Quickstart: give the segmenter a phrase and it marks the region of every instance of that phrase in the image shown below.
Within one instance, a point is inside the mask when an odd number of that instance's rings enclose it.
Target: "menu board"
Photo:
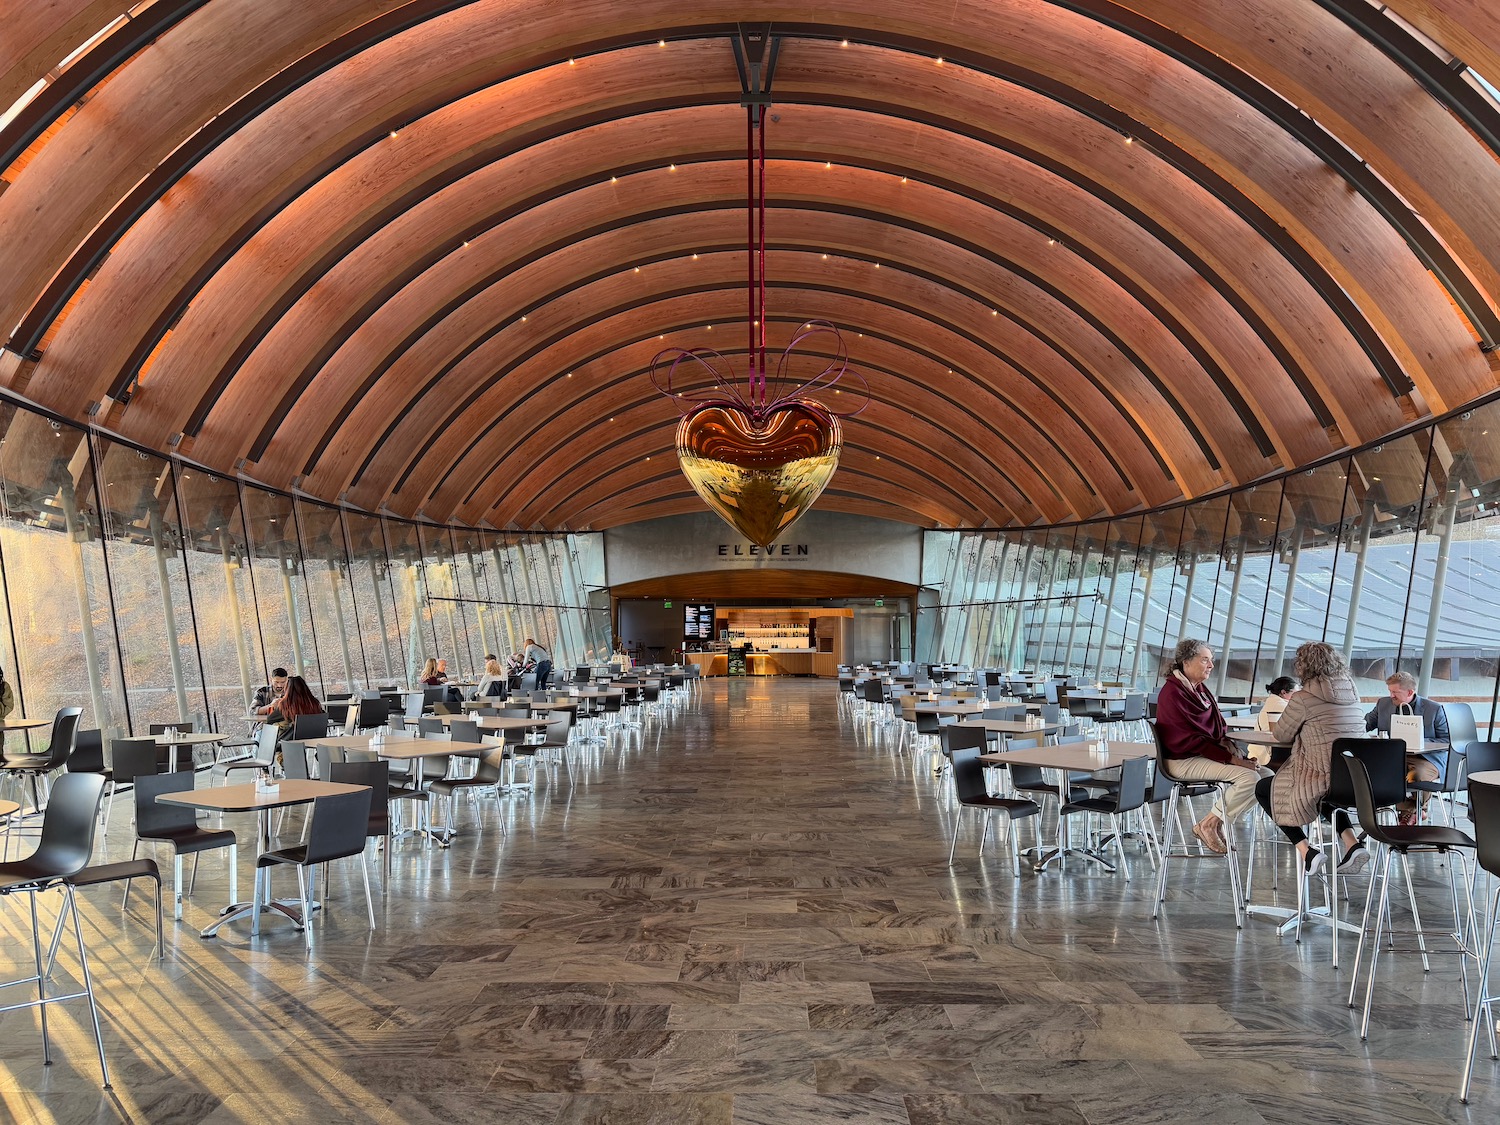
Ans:
[[[710,603],[685,603],[684,608],[684,640],[711,641],[714,637],[715,605]]]

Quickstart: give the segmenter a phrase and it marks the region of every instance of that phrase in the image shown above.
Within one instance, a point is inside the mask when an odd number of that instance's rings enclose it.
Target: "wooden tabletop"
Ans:
[[[8,718],[0,721],[0,732],[30,730],[50,726],[55,721],[51,719],[28,718]]]
[[[988,702],[977,701],[930,702],[918,702],[915,706],[916,712],[920,714],[955,715],[972,715],[979,714],[992,705]]]
[[[990,732],[1011,735],[1041,734],[1048,735],[1058,733],[1062,728],[1062,724],[1046,724],[1035,727],[1028,727],[1024,721],[1011,720],[981,719],[963,720],[954,725],[961,727],[981,728]]]
[[[1273,733],[1267,731],[1230,729],[1226,732],[1231,739],[1250,745],[1289,747],[1292,743],[1279,741]],[[1432,740],[1427,740],[1421,753],[1445,751],[1451,746],[1448,742]],[[1368,738],[1383,738],[1387,737],[1370,731]]]
[[[18,802],[7,800],[0,800],[0,818],[5,818],[19,811],[21,807]]]
[[[980,761],[990,763],[1008,763],[1074,771],[1095,772],[1119,766],[1129,760],[1154,756],[1155,747],[1144,743],[1111,741],[1106,744],[1108,752],[1105,756],[1094,755],[1090,747],[1094,744],[1082,743],[1039,747],[981,755]]]
[[[380,743],[371,743],[368,748],[375,751],[379,757],[394,760],[407,760],[444,755],[474,756],[501,749],[500,745],[478,742],[388,737]]]
[[[1500,785],[1500,770],[1493,770],[1489,771],[1482,771],[1469,775],[1467,779],[1469,782],[1478,781],[1485,784],[1494,785]]]
[[[469,718],[462,716],[439,716],[440,721],[446,726],[454,720],[476,722],[480,729],[486,731],[495,731],[537,729],[545,727],[548,723],[547,718],[537,717],[499,716],[480,716]]]
[[[1118,702],[1124,701],[1129,693],[1124,689],[1067,689],[1068,700],[1079,699],[1088,699]]]
[[[1248,745],[1275,746],[1289,746],[1291,743],[1282,743],[1271,732],[1252,729],[1230,729],[1226,732],[1230,738]]]
[[[533,710],[576,710],[579,704],[576,700],[567,700],[547,703],[532,703],[530,705]]]
[[[263,810],[310,802],[320,797],[356,792],[369,787],[351,784],[283,779],[273,792],[261,792],[255,783],[219,786],[157,795],[158,802],[195,808],[224,811],[248,811]]]
[[[225,741],[229,736],[224,734],[211,732],[191,733],[179,733],[175,738],[165,734],[146,737],[154,738],[157,746],[169,746],[173,745],[184,746],[206,745]]]

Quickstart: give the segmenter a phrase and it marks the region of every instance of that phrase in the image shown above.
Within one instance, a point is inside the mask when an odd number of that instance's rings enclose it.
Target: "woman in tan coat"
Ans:
[[[1291,756],[1277,774],[1258,783],[1256,797],[1288,839],[1294,843],[1309,875],[1321,870],[1325,859],[1320,849],[1309,844],[1302,826],[1311,823],[1318,815],[1333,816],[1342,845],[1338,867],[1341,874],[1356,874],[1369,859],[1362,842],[1354,835],[1347,814],[1324,803],[1330,784],[1331,750],[1337,737],[1364,737],[1364,712],[1346,662],[1338,650],[1323,642],[1307,642],[1297,649],[1294,668],[1303,688],[1290,696],[1286,707],[1271,729],[1278,741],[1292,744]]]

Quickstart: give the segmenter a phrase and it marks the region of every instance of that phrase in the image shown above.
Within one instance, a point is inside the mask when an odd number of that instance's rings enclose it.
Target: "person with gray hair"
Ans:
[[[1212,652],[1206,641],[1186,637],[1177,644],[1170,671],[1157,699],[1156,730],[1163,757],[1161,767],[1175,780],[1228,783],[1210,813],[1193,826],[1193,834],[1210,850],[1225,855],[1229,848],[1222,831],[1225,820],[1235,821],[1255,802],[1255,788],[1260,777],[1271,775],[1229,740],[1224,717],[1206,682],[1215,665]]]
[[[1379,700],[1365,716],[1366,729],[1390,735],[1390,718],[1395,714],[1421,715],[1425,740],[1448,742],[1450,738],[1446,712],[1440,703],[1417,694],[1417,681],[1409,672],[1397,671],[1385,680],[1389,696]],[[1436,781],[1441,774],[1434,758],[1421,754],[1409,753],[1406,758],[1408,781]],[[1416,800],[1409,799],[1398,808],[1398,822],[1403,825],[1416,825],[1420,819]],[[1429,794],[1423,792],[1421,798],[1424,806]]]

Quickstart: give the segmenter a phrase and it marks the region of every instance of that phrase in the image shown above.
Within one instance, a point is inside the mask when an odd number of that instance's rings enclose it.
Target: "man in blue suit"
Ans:
[[[1417,680],[1408,672],[1397,672],[1386,679],[1388,697],[1379,700],[1366,715],[1367,730],[1389,733],[1391,716],[1395,714],[1420,715],[1423,721],[1424,740],[1448,742],[1450,738],[1446,712],[1440,703],[1417,695]],[[1441,776],[1435,759],[1426,755],[1409,753],[1406,757],[1408,781],[1435,781]],[[1398,809],[1399,824],[1407,825],[1416,824],[1420,820],[1415,800],[1407,800]],[[1429,794],[1424,792],[1420,794],[1424,805]]]

